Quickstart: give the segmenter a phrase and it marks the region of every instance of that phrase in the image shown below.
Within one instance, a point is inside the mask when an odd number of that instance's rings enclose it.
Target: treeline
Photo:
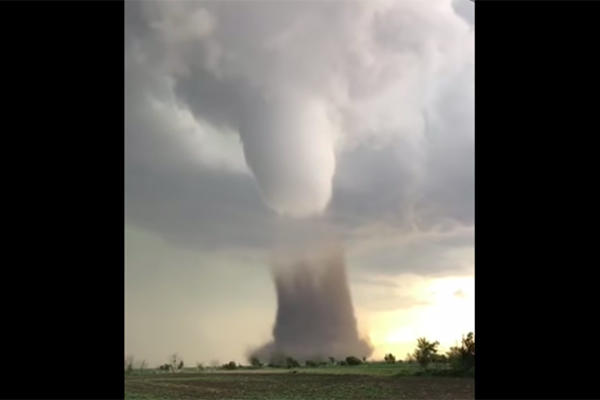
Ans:
[[[448,375],[473,376],[475,361],[475,344],[473,332],[469,332],[466,336],[463,336],[460,345],[452,347],[444,354],[438,353],[439,341],[432,342],[423,337],[417,339],[416,349],[411,353],[407,354],[405,360],[398,360],[391,352],[385,355],[383,362],[391,364],[400,363],[418,364],[421,368],[413,373],[417,375]],[[334,357],[330,357],[326,360],[306,360],[303,365],[295,358],[281,354],[271,358],[266,366],[271,368],[286,368],[290,369],[304,367],[313,368],[331,366],[354,366],[364,364],[372,364],[378,362],[367,362],[365,357],[360,358],[351,355],[337,361]],[[240,369],[257,369],[265,367],[264,363],[257,357],[251,357],[249,361],[251,365],[245,366],[232,361],[219,366],[216,362],[211,369],[235,370]],[[159,366],[155,371],[160,372],[178,372],[184,369],[184,362],[176,353],[169,357],[168,362]],[[130,356],[125,361],[125,372],[130,373],[134,371],[134,359]],[[201,371],[206,370],[202,363],[196,363],[195,370]],[[139,371],[144,371],[147,365],[143,360],[139,367]]]
[[[417,339],[417,346],[412,354],[407,354],[406,362],[416,362],[421,366],[425,373],[436,375],[450,375],[454,374],[469,375],[474,375],[475,359],[475,344],[473,332],[469,332],[466,336],[463,336],[460,345],[452,347],[444,354],[438,354],[439,341],[430,342],[424,337]],[[450,368],[440,369],[434,369],[430,370],[429,366],[434,363],[441,364],[446,364]],[[385,356],[385,362],[395,363],[395,357],[390,353]]]

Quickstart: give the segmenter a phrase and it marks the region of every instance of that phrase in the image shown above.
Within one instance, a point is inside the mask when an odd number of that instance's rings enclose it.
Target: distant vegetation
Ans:
[[[263,364],[258,358],[258,357],[253,356],[255,357],[251,357],[250,362],[253,367],[257,368],[261,368],[263,365]]]
[[[431,362],[435,361],[438,349],[439,341],[429,342],[426,338],[422,337],[417,339],[417,347],[413,354],[413,357],[425,370]]]
[[[170,365],[171,371],[176,371],[180,370],[184,367],[184,363],[182,359],[180,359],[176,352],[170,356]]]
[[[264,361],[255,356],[251,357],[247,366],[240,365],[233,361],[220,365],[214,360],[209,368],[200,363],[196,363],[196,367],[187,368],[187,372],[194,371],[198,372],[218,370],[281,368],[293,369],[302,368],[312,369],[319,368],[327,369],[329,373],[338,373],[336,369],[352,371],[357,371],[351,373],[371,373],[379,371],[384,374],[392,373],[405,376],[420,376],[424,375],[439,376],[474,376],[475,356],[475,344],[473,331],[467,334],[463,336],[460,344],[452,347],[444,354],[438,354],[439,342],[429,340],[423,337],[417,339],[416,347],[413,352],[408,354],[405,361],[398,359],[391,353],[386,353],[382,361],[367,361],[365,357],[349,355],[344,359],[338,360],[330,356],[325,360],[317,358],[312,360],[304,360],[303,365],[293,357],[280,354],[272,359],[266,367]],[[137,370],[134,366],[134,357],[130,355],[125,360],[125,371],[127,375],[140,373],[179,372],[186,370],[184,362],[176,353],[168,357],[168,362],[153,370],[148,370],[146,361],[139,362]]]
[[[293,368],[300,367],[300,363],[295,359],[292,357],[287,357],[286,360],[286,367],[289,368]]]
[[[474,372],[475,356],[475,345],[473,332],[469,332],[466,337],[463,336],[460,346],[455,347],[451,347],[447,357],[454,370],[460,371],[468,374]]]
[[[228,370],[233,370],[237,369],[237,366],[235,362],[234,361],[230,361],[230,362],[223,365],[222,368]]]
[[[361,358],[360,360],[359,358],[352,356],[348,356],[346,359],[346,363],[351,366],[354,365],[358,365],[362,364]]]
[[[125,372],[127,373],[131,373],[133,370],[134,357],[132,356],[127,356],[125,360]]]

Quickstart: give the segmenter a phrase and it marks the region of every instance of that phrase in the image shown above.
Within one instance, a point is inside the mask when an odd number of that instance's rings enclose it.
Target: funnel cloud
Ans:
[[[349,356],[367,357],[374,351],[367,341],[359,337],[342,252],[337,248],[329,248],[325,250],[318,250],[314,248],[300,256],[289,256],[289,260],[276,261],[273,270],[273,276],[277,294],[277,311],[272,340],[254,351],[249,355],[266,361],[276,363],[286,356],[291,356],[301,361],[312,360],[324,360],[329,357],[342,358]]]
[[[332,182],[335,166],[335,158],[333,144],[336,129],[323,102],[315,99],[308,99],[286,93],[274,95],[272,99],[265,99],[257,104],[247,104],[251,115],[260,115],[261,118],[245,118],[240,130],[245,158],[256,179],[264,200],[269,206],[280,214],[295,217],[304,217],[322,212],[330,200],[332,189]]]
[[[366,336],[383,337],[375,315],[403,307],[405,295],[374,282],[397,282],[404,273],[424,277],[473,274],[474,254],[474,39],[473,2],[466,0],[402,0],[273,2],[274,1],[125,1],[125,188],[127,240],[126,351],[159,366],[166,356],[176,351],[186,356],[186,362],[241,361],[251,353],[266,361],[285,353],[299,360],[370,355],[370,344],[359,335],[352,301],[368,319],[359,323]],[[277,246],[289,247],[269,260]],[[314,240],[327,246],[307,244],[305,240]],[[372,357],[390,349],[376,348]],[[346,274],[352,283],[352,298]]]

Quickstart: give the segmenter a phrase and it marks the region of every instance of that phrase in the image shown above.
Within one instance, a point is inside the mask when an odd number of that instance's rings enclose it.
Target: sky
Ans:
[[[359,332],[374,345],[373,360],[391,351],[400,359],[413,350],[418,336],[440,341],[442,350],[456,344],[461,335],[474,330],[474,5],[470,0],[268,1],[125,1],[125,353],[156,367],[176,351],[188,365],[245,362],[248,350],[270,340],[277,306],[269,259],[278,246],[334,235],[342,246]]]

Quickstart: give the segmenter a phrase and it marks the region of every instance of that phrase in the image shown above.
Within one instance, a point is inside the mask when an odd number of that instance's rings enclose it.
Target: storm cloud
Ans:
[[[473,274],[474,178],[474,47],[473,4],[470,0],[378,1],[221,1],[217,2],[125,1],[125,200],[127,225],[164,242],[163,268],[193,270],[194,253],[211,260],[214,254],[230,254],[227,263],[232,270],[246,268],[248,256],[258,265],[272,265],[270,253],[275,243],[291,244],[334,235],[345,248],[344,258],[324,265],[347,265],[349,277],[341,266],[340,282],[359,280],[374,274],[381,278],[409,274],[433,276]],[[288,288],[307,280],[306,261],[288,284],[274,271],[277,295],[285,298]],[[131,280],[140,279],[148,258],[132,249],[127,255]],[[289,343],[285,319],[276,314],[275,343]],[[362,351],[364,342],[348,327],[348,348]],[[394,299],[377,301],[377,308],[394,308]],[[353,313],[342,312],[346,319],[340,326],[353,326]],[[333,303],[329,310],[346,308],[351,300]],[[141,289],[131,303],[143,308]],[[254,337],[250,347],[267,340]],[[283,264],[297,266],[301,258]],[[307,285],[309,294],[320,286]],[[186,255],[170,258],[169,253]]]
[[[202,246],[209,230],[217,224],[232,227],[214,240],[225,247],[246,240],[263,246],[281,221],[276,214],[302,216],[321,213],[345,234],[368,224],[384,222],[400,229],[428,229],[448,221],[473,225],[473,27],[456,11],[458,2],[436,0],[431,2],[126,2],[126,194],[130,220],[186,243]],[[175,209],[171,219],[160,216],[173,195],[186,204],[187,228],[181,228]],[[192,192],[201,192],[203,200],[194,206]],[[148,222],[156,215],[160,222]],[[265,208],[261,196],[272,211]]]

